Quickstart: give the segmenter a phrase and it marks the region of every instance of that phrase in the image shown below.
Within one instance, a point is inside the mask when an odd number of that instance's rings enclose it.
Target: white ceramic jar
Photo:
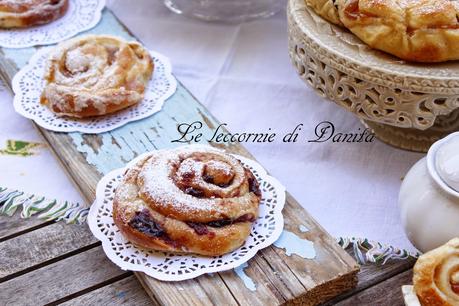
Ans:
[[[417,162],[410,170],[403,181],[399,196],[399,200],[402,222],[409,240],[423,253],[442,245],[454,237],[459,237],[459,132],[455,132],[435,143],[428,152],[426,157]]]

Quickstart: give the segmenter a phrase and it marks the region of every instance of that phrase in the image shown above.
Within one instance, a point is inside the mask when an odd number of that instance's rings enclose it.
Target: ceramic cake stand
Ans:
[[[405,62],[382,52],[371,49],[347,30],[333,25],[321,18],[307,7],[304,0],[289,0],[288,14],[289,30],[289,52],[293,63],[302,79],[314,88],[321,96],[326,97],[358,116],[367,127],[371,128],[380,140],[397,147],[414,151],[426,152],[432,143],[450,133],[459,129],[459,61],[439,64],[418,64]]]

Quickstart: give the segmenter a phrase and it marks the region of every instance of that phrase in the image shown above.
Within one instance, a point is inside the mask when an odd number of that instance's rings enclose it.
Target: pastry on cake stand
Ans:
[[[334,25],[318,16],[306,4],[304,0],[289,0],[288,11],[289,52],[291,59],[301,78],[320,94],[358,116],[366,127],[371,128],[379,139],[396,147],[413,151],[426,152],[432,143],[459,129],[459,61],[430,64],[406,62],[388,54],[372,49],[347,30],[341,27]]]

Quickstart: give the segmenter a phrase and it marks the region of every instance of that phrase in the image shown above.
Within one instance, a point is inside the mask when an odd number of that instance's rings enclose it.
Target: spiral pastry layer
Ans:
[[[16,0],[0,0],[0,28],[23,28],[48,23],[57,19],[64,15],[68,9],[68,0],[24,0],[20,1]]]
[[[152,74],[153,68],[153,62],[147,50],[137,42],[127,42],[119,38],[110,36],[88,36],[69,40],[59,45],[51,54],[45,75],[46,84],[41,99],[41,103],[47,105],[55,114],[80,118],[103,115],[115,112],[140,102],[143,98],[144,92]]]
[[[447,244],[425,254],[419,258],[414,268],[413,282],[415,291],[422,305],[441,305],[448,306],[459,305],[459,238],[455,238],[447,243]]]
[[[205,147],[186,146],[177,149],[152,152],[127,171],[121,184],[117,187],[113,204],[113,217],[122,234],[134,244],[147,249],[191,253],[212,256],[221,255],[232,251],[243,245],[251,230],[252,224],[257,218],[261,194],[258,183],[252,172],[243,166],[239,160],[221,151]]]

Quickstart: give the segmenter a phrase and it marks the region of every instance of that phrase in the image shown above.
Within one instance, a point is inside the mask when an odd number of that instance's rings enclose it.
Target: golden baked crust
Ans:
[[[459,59],[459,2],[447,0],[338,0],[339,14],[341,22],[352,32],[370,46],[394,55],[404,60],[422,62],[439,62]]]
[[[67,0],[20,0],[22,1],[14,0],[0,0],[0,28],[22,28],[49,23],[63,16],[68,9],[69,4]]]
[[[45,75],[46,84],[41,99],[41,103],[48,106],[53,112],[59,115],[81,118],[109,114],[131,106],[141,101],[146,87],[151,77],[153,69],[153,62],[147,50],[137,42],[128,42],[116,37],[100,35],[75,38],[58,45],[50,57]]]
[[[337,0],[305,0],[306,4],[312,8],[318,15],[330,22],[334,24],[342,26],[342,24],[339,18],[338,7]]]
[[[113,220],[124,236],[134,244],[147,249],[178,252],[193,253],[209,256],[217,256],[233,251],[242,245],[251,232],[252,224],[258,216],[258,208],[261,196],[258,184],[252,173],[233,157],[214,149],[189,146],[177,149],[152,152],[127,171],[122,182],[116,189],[113,204]]]
[[[459,238],[455,238],[444,245],[421,256],[420,257],[414,267],[414,271],[413,282],[415,291],[422,305],[437,306],[450,306],[459,305]]]

